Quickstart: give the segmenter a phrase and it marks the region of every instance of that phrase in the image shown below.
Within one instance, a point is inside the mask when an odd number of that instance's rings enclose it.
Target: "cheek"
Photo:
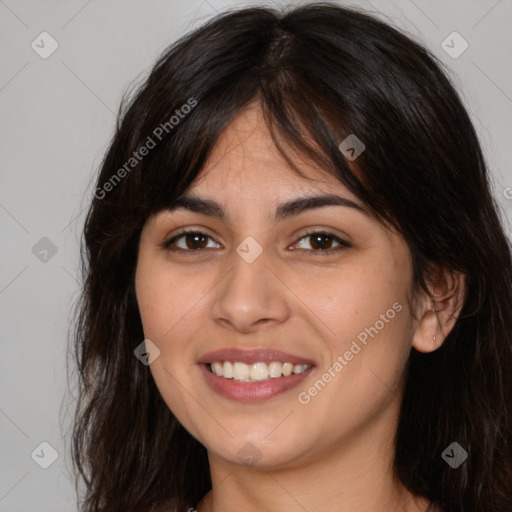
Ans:
[[[202,323],[197,320],[198,315],[204,314],[203,306],[200,300],[201,286],[195,286],[193,277],[169,272],[169,264],[161,264],[154,259],[150,261],[142,256],[139,260],[136,275],[136,293],[145,337],[155,343],[160,350],[160,354],[149,367],[153,378],[162,398],[177,419],[188,428],[191,434],[201,440],[200,433],[194,426],[196,422],[194,418],[201,415],[201,410],[195,410],[197,402],[189,397],[197,397],[201,395],[195,387],[194,373],[197,369],[194,364],[195,358],[194,345],[190,342]]]
[[[366,329],[372,327],[377,322],[378,331],[389,331],[391,326],[396,330],[404,327],[399,316],[404,317],[406,314],[398,315],[398,309],[403,310],[407,302],[408,278],[406,267],[400,272],[393,263],[382,260],[378,260],[372,264],[360,262],[342,267],[339,272],[333,273],[319,280],[316,287],[311,286],[311,281],[302,283],[302,290],[301,295],[308,297],[308,304],[329,329],[332,338],[341,342],[354,338]]]
[[[307,388],[301,389],[300,403],[305,404],[311,417],[326,418],[322,428],[323,435],[329,439],[337,437],[340,431],[352,431],[380,412],[394,399],[398,399],[397,389],[410,349],[409,337],[410,315],[407,303],[407,282],[398,274],[394,274],[389,267],[380,266],[380,270],[359,272],[355,269],[325,283],[324,293],[315,294],[316,311],[332,332],[325,339],[331,358],[318,373],[317,379]]]
[[[206,293],[198,279],[194,274],[188,275],[174,271],[168,263],[141,257],[138,264],[136,274],[136,295],[144,331],[146,337],[167,346],[170,339],[177,341],[183,338],[175,334],[201,309],[201,299]]]
[[[311,307],[329,328],[329,334],[326,339],[331,357],[326,370],[338,361],[336,375],[344,375],[337,381],[340,386],[348,386],[359,389],[364,396],[364,388],[371,389],[373,385],[380,387],[387,386],[391,388],[399,377],[410,350],[410,314],[408,306],[408,291],[411,278],[407,261],[397,261],[393,258],[386,259],[381,257],[351,265],[324,281],[321,292],[311,295]]]
[[[187,386],[187,391],[194,394],[194,389],[190,389],[192,372],[198,372],[195,363],[197,356],[197,348],[192,341],[197,338],[207,312],[207,303],[204,299],[210,287],[204,274],[178,272],[166,261],[140,254],[135,277],[136,295],[145,337],[157,345],[160,351],[158,358],[151,364],[150,369],[157,385],[168,406],[175,412],[186,397],[183,386]]]

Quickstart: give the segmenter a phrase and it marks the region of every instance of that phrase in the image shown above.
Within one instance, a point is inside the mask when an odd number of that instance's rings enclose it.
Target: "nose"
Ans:
[[[255,261],[249,262],[245,261],[238,253],[234,253],[232,259],[232,267],[225,277],[212,292],[211,314],[214,322],[243,333],[255,332],[273,324],[279,324],[286,321],[290,314],[289,304],[286,297],[287,288],[270,266],[271,264],[264,251]]]

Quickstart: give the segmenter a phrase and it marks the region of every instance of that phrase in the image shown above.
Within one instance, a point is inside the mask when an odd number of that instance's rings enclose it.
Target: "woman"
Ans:
[[[505,512],[512,510],[511,254],[490,192],[486,167],[475,131],[454,88],[430,52],[391,27],[363,13],[331,4],[312,4],[282,12],[259,7],[223,13],[170,47],[123,111],[101,170],[84,231],[84,290],[76,336],[76,350],[81,386],[73,439],[74,461],[88,487],[82,511],[183,511],[280,510]]]

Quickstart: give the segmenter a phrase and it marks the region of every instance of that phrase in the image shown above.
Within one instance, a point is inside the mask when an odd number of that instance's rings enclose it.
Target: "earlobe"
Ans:
[[[442,344],[446,336],[445,336],[443,332],[439,327],[439,323],[437,315],[433,309],[424,313],[413,334],[412,341],[412,346],[420,352],[426,353],[436,351]]]
[[[423,301],[422,310],[419,315],[419,321],[413,333],[412,340],[412,345],[417,351],[426,353],[435,351],[441,346],[455,325],[463,305],[466,294],[466,288],[465,277],[462,273],[446,269],[438,270],[435,275],[437,279],[431,279],[429,285],[430,296]]]

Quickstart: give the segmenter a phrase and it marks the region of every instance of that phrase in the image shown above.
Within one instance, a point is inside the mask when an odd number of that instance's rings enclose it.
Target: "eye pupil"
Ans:
[[[206,243],[207,237],[198,233],[190,233],[192,234],[187,234],[185,238],[186,240],[187,247],[190,249],[203,248],[206,246],[207,242]]]
[[[328,248],[327,246],[330,246],[330,242],[332,242],[332,238],[328,235],[322,234],[315,234],[317,235],[312,235],[311,237],[313,241],[311,245],[316,249],[318,249],[322,250]]]

